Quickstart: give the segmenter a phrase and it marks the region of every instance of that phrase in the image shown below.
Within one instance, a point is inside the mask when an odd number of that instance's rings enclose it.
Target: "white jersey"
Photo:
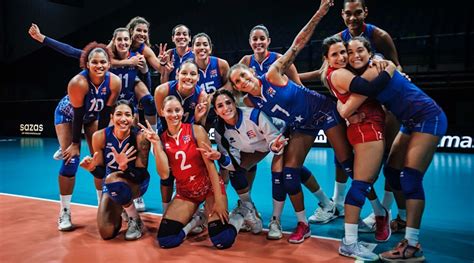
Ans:
[[[273,120],[264,113],[258,109],[245,107],[237,108],[238,120],[237,124],[234,126],[224,124],[224,130],[223,135],[227,140],[229,144],[230,152],[236,161],[240,164],[240,152],[250,153],[259,152],[269,152],[273,143],[280,133],[273,123]],[[229,170],[235,170],[230,159],[229,154],[222,144],[221,133],[220,135],[216,128],[215,139],[219,151],[227,157],[225,162],[221,162],[222,167]]]

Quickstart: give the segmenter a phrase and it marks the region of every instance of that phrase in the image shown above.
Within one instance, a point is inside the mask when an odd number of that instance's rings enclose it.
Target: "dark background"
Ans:
[[[38,24],[43,34],[80,48],[92,41],[108,43],[115,28],[125,26],[133,16],[143,16],[151,23],[150,39],[153,44],[167,42],[171,48],[171,29],[177,24],[186,24],[191,30],[191,35],[204,31],[212,37],[214,55],[227,60],[231,66],[244,55],[252,53],[248,43],[249,30],[256,24],[266,24],[272,37],[271,50],[283,53],[291,43],[294,37],[319,6],[319,1],[297,0],[292,1],[274,0],[249,1],[201,0],[180,1],[88,0],[9,0],[0,2],[0,108],[3,118],[0,130],[0,136],[35,135],[54,136],[53,113],[57,103],[65,94],[68,81],[80,71],[77,60],[61,55],[30,38],[27,32],[32,22]],[[386,30],[394,39],[404,71],[410,75],[413,81],[440,104],[448,115],[449,123],[448,135],[458,135],[466,145],[469,136],[471,141],[474,134],[473,100],[474,82],[474,60],[473,1],[452,1],[441,4],[431,1],[383,1],[367,0],[369,14],[366,21]],[[321,62],[320,45],[323,38],[345,29],[341,16],[342,0],[336,0],[335,5],[318,26],[310,44],[299,55],[295,63],[299,73],[319,68]],[[42,124],[42,131],[30,131],[20,130],[20,124]],[[306,83],[309,88],[328,93],[319,82]],[[156,74],[153,78],[156,87],[159,78]]]

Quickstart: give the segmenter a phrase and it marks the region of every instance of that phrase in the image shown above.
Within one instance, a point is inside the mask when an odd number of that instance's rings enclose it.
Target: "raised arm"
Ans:
[[[384,55],[385,59],[390,60],[397,66],[397,70],[402,71],[402,67],[400,64],[398,57],[398,53],[396,49],[396,47],[391,36],[385,31],[377,27],[374,32],[374,43],[376,47],[374,47],[378,50]]]
[[[169,167],[167,155],[164,151],[161,141],[159,137],[153,129],[148,121],[146,121],[148,127],[146,127],[139,123],[138,124],[142,131],[144,138],[148,141],[153,145],[153,153],[155,158],[156,168],[159,176],[162,180],[169,178]]]
[[[47,46],[60,53],[67,56],[79,59],[81,57],[82,51],[81,49],[78,49],[69,45],[48,37],[42,34],[40,31],[39,27],[35,24],[33,23],[30,27],[30,28],[28,32],[32,38],[36,40],[46,46]]]
[[[273,63],[269,70],[267,74],[267,78],[273,83],[279,85],[284,85],[287,81],[286,77],[283,77],[285,73],[290,67],[293,63],[296,57],[310,39],[314,31],[314,30],[321,20],[327,13],[329,9],[333,4],[333,0],[322,0],[319,8],[313,16],[309,21],[302,29],[295,38],[291,46],[283,56]]]

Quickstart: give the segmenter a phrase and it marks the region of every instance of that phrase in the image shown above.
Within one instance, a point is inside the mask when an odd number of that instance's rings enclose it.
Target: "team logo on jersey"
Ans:
[[[275,91],[272,87],[269,87],[267,90],[267,94],[271,96],[269,97],[274,97],[276,93],[276,89]]]
[[[192,109],[195,109],[196,105],[196,103],[195,102],[191,102],[189,106],[191,110]]]
[[[263,104],[259,102],[257,102],[257,107],[262,108],[263,106]]]
[[[171,148],[169,144],[170,143],[165,143],[165,149],[170,149]]]
[[[184,135],[183,137],[183,141],[185,144],[189,143],[191,139],[190,140],[190,135]]]
[[[101,90],[101,95],[106,95],[107,92],[106,87],[103,87]]]
[[[248,131],[246,132],[248,133],[246,133],[249,138],[250,139],[255,138],[257,136],[255,132],[256,131],[250,130]]]
[[[217,77],[217,69],[214,69],[210,71],[210,77],[212,78]]]

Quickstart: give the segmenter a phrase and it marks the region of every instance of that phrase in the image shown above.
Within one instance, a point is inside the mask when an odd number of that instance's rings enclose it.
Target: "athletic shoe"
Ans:
[[[206,216],[203,208],[199,208],[195,213],[193,216],[193,218],[197,218],[197,222],[195,227],[192,230],[191,228],[190,234],[195,235],[202,233],[206,228],[207,226],[207,218]]]
[[[129,219],[128,215],[124,209],[123,208],[121,215],[121,217],[124,222],[128,222],[129,220]]]
[[[351,244],[347,244],[345,243],[345,239],[344,237],[341,241],[339,249],[339,254],[344,256],[353,258],[357,260],[368,261],[375,261],[379,260],[379,256],[371,251],[366,247],[364,246],[362,242],[358,241]]]
[[[133,201],[135,205],[135,207],[137,211],[138,212],[142,212],[146,211],[146,209],[144,201],[142,197],[139,197],[133,200]]]
[[[310,237],[311,236],[311,232],[309,227],[308,224],[307,224],[303,222],[298,222],[297,226],[295,230],[290,236],[288,240],[289,243],[296,244],[302,243],[305,239]]]
[[[359,219],[358,226],[358,232],[365,233],[374,233],[376,229],[375,221],[373,224],[369,225],[363,220]]]
[[[128,226],[127,230],[125,234],[125,240],[136,240],[140,238],[142,236],[144,228],[143,224],[140,218],[139,217],[137,218],[130,217],[128,222]]]
[[[424,258],[423,252],[419,243],[415,246],[408,245],[408,241],[406,239],[402,239],[397,245],[394,249],[379,254],[381,260],[385,262],[421,262],[425,261],[425,256]]]
[[[405,232],[406,226],[406,221],[401,219],[399,215],[396,216],[398,217],[390,222],[390,226],[392,233],[401,232]]]
[[[272,217],[272,218],[269,224],[269,230],[267,234],[267,239],[272,240],[277,240],[281,239],[283,235],[282,232],[282,228],[280,222],[275,218],[277,217]]]
[[[63,160],[63,156],[61,148],[59,148],[53,155],[53,159],[56,160]]]
[[[253,203],[251,202],[241,202],[241,206],[246,208],[250,211],[246,214],[245,218],[245,223],[248,224],[251,228],[251,232],[254,234],[258,234],[262,231],[263,227],[263,224],[261,218],[259,217],[255,207]]]
[[[390,223],[390,213],[384,208],[386,216],[375,216],[376,222],[375,240],[378,242],[385,242],[389,239],[391,235]]]
[[[68,231],[73,230],[73,225],[71,221],[71,213],[70,209],[64,208],[65,209],[61,210],[58,220],[58,230],[63,231]]]
[[[318,204],[320,207],[316,209],[313,215],[308,218],[308,221],[311,223],[325,224],[337,218],[338,217],[337,212],[337,210],[334,202],[332,201],[331,200],[328,206],[323,208],[321,203]]]

